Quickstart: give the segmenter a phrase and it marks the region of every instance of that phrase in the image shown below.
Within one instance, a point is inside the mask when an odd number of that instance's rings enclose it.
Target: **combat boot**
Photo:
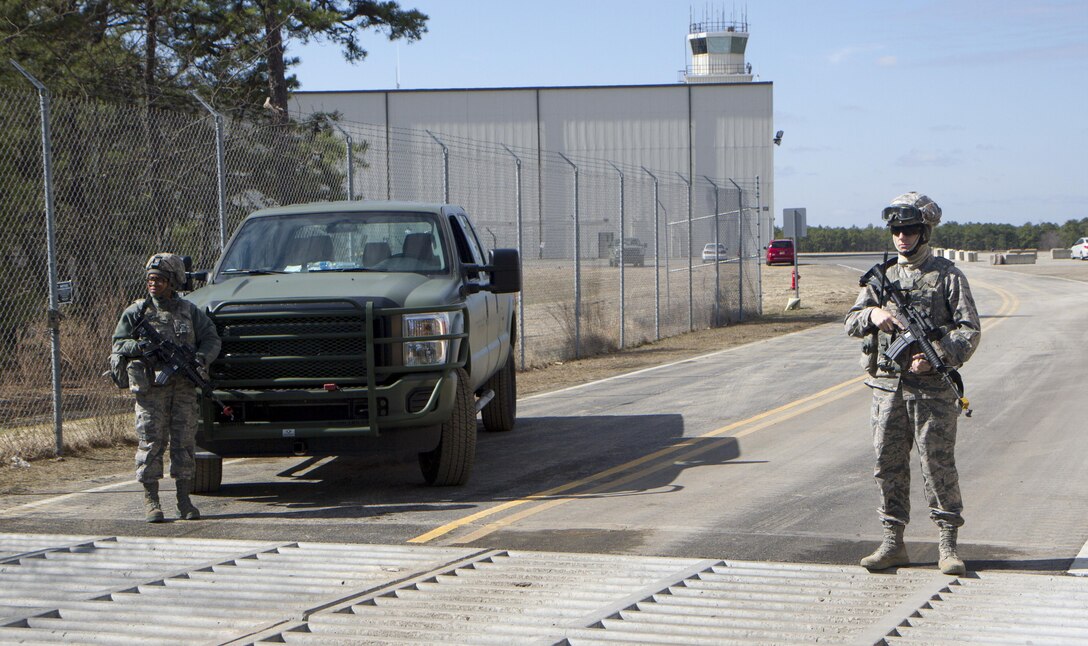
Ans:
[[[896,566],[909,564],[909,560],[903,538],[905,527],[901,525],[884,525],[884,540],[876,551],[861,560],[860,565],[870,570],[881,570]]]
[[[200,512],[192,503],[190,499],[190,494],[192,490],[192,480],[176,480],[178,517],[183,520],[200,520]]]
[[[157,481],[143,483],[144,491],[145,517],[146,522],[151,523],[159,523],[164,521],[164,516],[159,499],[159,483]]]
[[[942,527],[940,531],[939,554],[939,560],[938,565],[941,572],[947,575],[962,575],[966,574],[965,564],[960,558],[957,553],[957,541],[958,529],[954,527]]]

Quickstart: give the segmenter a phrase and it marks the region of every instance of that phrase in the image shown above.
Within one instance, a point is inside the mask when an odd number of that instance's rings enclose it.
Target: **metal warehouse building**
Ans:
[[[698,256],[705,242],[722,242],[734,257],[756,256],[773,235],[773,88],[770,82],[752,82],[751,67],[743,61],[748,36],[746,23],[719,21],[692,24],[688,38],[692,63],[680,75],[682,82],[667,85],[307,92],[294,93],[292,110],[298,117],[318,112],[339,114],[334,127],[351,139],[362,162],[353,172],[355,198],[445,200],[464,205],[500,245],[521,246],[526,257],[605,257],[607,246],[620,237],[636,237],[651,244],[650,252],[670,258]]]

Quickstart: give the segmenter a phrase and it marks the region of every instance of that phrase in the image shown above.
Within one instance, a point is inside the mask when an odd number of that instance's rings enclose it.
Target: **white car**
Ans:
[[[701,257],[703,262],[712,262],[716,260],[719,261],[728,259],[726,248],[723,243],[709,243],[704,246]],[[715,254],[715,247],[717,247],[717,251]]]
[[[1076,241],[1070,250],[1071,258],[1074,259],[1088,260],[1088,237],[1082,237]]]

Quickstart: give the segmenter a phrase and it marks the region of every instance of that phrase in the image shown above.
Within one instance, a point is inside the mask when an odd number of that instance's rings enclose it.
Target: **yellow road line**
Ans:
[[[684,443],[685,447],[697,443],[703,445],[669,460],[662,460],[645,468],[627,474],[617,479],[604,482],[597,486],[575,495],[547,501],[498,520],[458,539],[452,544],[467,544],[521,520],[586,495],[597,494],[674,466],[678,462],[684,462],[721,447],[739,438],[803,414],[853,393],[855,389],[844,388],[820,401],[810,401],[807,405],[796,408],[775,419],[765,419],[761,422],[725,437],[718,437],[726,426],[693,439],[705,441]],[[840,387],[860,383],[861,377],[839,385]]]
[[[1003,288],[991,283],[983,281],[976,281],[975,285],[994,292],[998,295],[1001,300],[1001,304],[993,316],[1000,317],[995,320],[988,320],[984,327],[984,331],[990,330],[995,326],[1007,319],[1008,316],[1019,309],[1020,303],[1020,299],[1014,294]]]
[[[727,440],[745,436],[842,398],[851,392],[850,387],[861,383],[865,379],[863,375],[778,407],[691,438],[687,438],[660,450],[589,476],[543,491],[497,505],[463,517],[408,540],[407,543],[427,543],[476,521],[531,503],[538,503],[531,508],[519,511],[487,525],[458,539],[456,543],[469,543],[530,516],[578,498],[582,495],[596,493],[635,480],[689,458],[720,447]],[[1009,291],[992,284],[978,281],[977,286],[994,291],[1002,300],[995,316],[1005,317],[1019,308],[1019,299]],[[553,497],[583,486],[596,484],[596,486],[574,495],[557,498]],[[661,461],[644,469],[638,469],[616,479],[608,478],[657,460]],[[696,445],[701,445],[670,460],[661,459]],[[984,329],[990,330],[1006,318],[989,321]],[[704,441],[730,433],[729,437],[717,442],[707,443]]]
[[[426,533],[408,540],[409,543],[423,543],[428,542],[480,519],[529,503],[539,501],[584,485],[592,484],[641,465],[670,455],[694,445],[704,439],[716,437],[742,427],[801,406],[861,382],[864,377],[858,377],[771,410],[756,415],[750,418],[724,426],[699,436],[684,439],[670,446],[628,462],[580,479],[540,492],[477,512],[436,528]]]

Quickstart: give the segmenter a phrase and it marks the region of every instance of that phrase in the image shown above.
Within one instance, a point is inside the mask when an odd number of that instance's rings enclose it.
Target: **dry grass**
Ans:
[[[76,455],[102,447],[134,442],[131,412],[121,413],[132,409],[131,396],[121,392],[106,378],[101,376],[106,367],[113,322],[100,317],[74,318],[64,319],[60,350],[60,371],[63,401],[63,455]],[[0,385],[0,419],[5,420],[0,432],[0,466],[56,456],[57,446],[53,417],[51,355],[51,336],[42,325],[21,333],[12,354],[6,363],[3,381]]]
[[[93,417],[74,421],[65,421],[63,425],[63,456],[81,455],[99,448],[120,445],[135,445],[132,414],[114,415]],[[0,465],[11,466],[22,461],[30,462],[57,456],[56,435],[52,422],[3,429],[0,433]]]

